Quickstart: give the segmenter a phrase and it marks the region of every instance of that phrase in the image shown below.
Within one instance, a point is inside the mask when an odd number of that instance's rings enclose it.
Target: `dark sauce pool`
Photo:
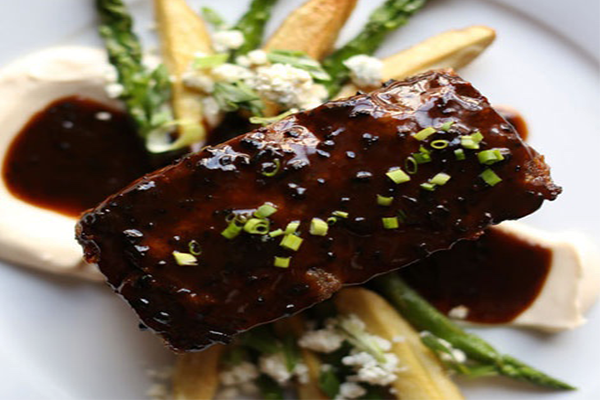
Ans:
[[[525,120],[519,111],[509,106],[501,105],[494,105],[494,109],[514,127],[517,131],[523,140],[527,140],[529,133],[527,125]]]
[[[549,249],[532,244],[499,229],[489,229],[479,240],[471,242],[467,241],[457,243],[452,250],[437,253],[425,260],[401,271],[406,281],[441,311],[447,314],[453,307],[466,306],[469,310],[466,320],[483,323],[502,323],[512,321],[533,302],[542,288],[548,274],[552,255]]]
[[[94,206],[108,196],[154,168],[130,120],[126,114],[89,99],[75,96],[58,100],[36,114],[15,138],[8,151],[3,166],[3,179],[12,194],[23,201],[70,216],[77,216],[83,211]]]

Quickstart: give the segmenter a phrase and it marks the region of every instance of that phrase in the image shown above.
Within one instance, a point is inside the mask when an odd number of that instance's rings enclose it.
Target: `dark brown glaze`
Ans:
[[[89,99],[78,97],[68,97],[54,102],[34,116],[16,137],[8,150],[3,167],[3,179],[12,194],[23,201],[71,216],[79,216],[81,212],[95,205],[152,169],[143,146],[139,141],[135,130],[126,114]],[[110,119],[104,120],[97,117],[99,113],[110,113]]]
[[[529,133],[528,127],[526,122],[524,118],[520,112],[514,108],[510,106],[502,105],[494,105],[494,109],[508,122],[512,125],[519,134],[523,140],[527,140]]]
[[[448,71],[426,73],[403,82],[396,82],[370,94],[327,103],[315,109],[294,115],[277,123],[183,158],[180,162],[142,178],[84,215],[78,226],[78,238],[89,262],[97,262],[113,288],[133,306],[143,321],[177,351],[199,350],[217,342],[228,342],[234,334],[299,311],[328,298],[345,284],[358,284],[378,275],[410,264],[438,250],[446,249],[460,239],[475,239],[488,225],[522,217],[536,210],[545,199],[554,199],[561,190],[552,183],[542,157],[526,145],[507,123],[471,85]],[[231,211],[250,212],[266,202],[274,203],[279,211],[271,217],[271,229],[284,228],[289,221],[301,220],[302,245],[296,253],[279,247],[281,239],[245,234],[230,241],[221,235]],[[512,153],[493,168],[504,180],[493,188],[486,185],[479,176],[484,169],[471,149],[465,161],[456,161],[453,150],[459,146],[460,136],[480,130],[485,135],[482,148],[507,148]],[[433,152],[433,161],[422,165],[410,181],[396,186],[385,174],[390,168],[404,165],[405,158],[433,139],[449,139],[450,147]],[[326,237],[308,235],[308,224],[313,217],[327,219],[335,209],[346,211],[351,217],[331,226]],[[173,250],[185,252],[193,239],[203,248],[197,266],[180,266],[173,260]],[[427,126],[437,127],[448,121],[456,122],[448,133],[440,131],[422,143],[411,136]],[[419,185],[442,170],[453,177],[447,184],[430,193]],[[383,230],[381,217],[395,216],[400,209],[409,217],[397,230]],[[289,269],[273,267],[274,256],[293,256]],[[391,207],[377,206],[376,194],[395,196]],[[282,165],[275,177],[266,177],[261,173],[271,169],[275,159]]]
[[[552,257],[551,250],[547,248],[522,239],[500,228],[489,229],[478,241],[466,241],[458,243],[450,250],[439,252],[424,260],[405,269],[401,272],[406,281],[440,310],[445,313],[458,306],[466,306],[469,310],[466,320],[481,323],[509,323],[530,306],[540,293],[548,274]]]

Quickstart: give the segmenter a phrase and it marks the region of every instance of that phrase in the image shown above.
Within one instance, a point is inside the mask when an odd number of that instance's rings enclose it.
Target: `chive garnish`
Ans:
[[[494,186],[503,180],[492,170],[488,168],[487,169],[483,171],[480,175],[481,178],[490,186]]]
[[[454,123],[454,121],[449,121],[441,125],[440,130],[447,132],[448,132]]]
[[[286,234],[280,243],[280,246],[293,251],[297,251],[301,245],[303,241],[303,239],[293,234]]]
[[[415,174],[418,170],[418,163],[413,156],[409,156],[405,161],[405,167],[408,173],[411,174]]]
[[[274,158],[273,163],[275,166],[275,168],[273,170],[269,171],[262,171],[261,174],[266,177],[272,177],[276,175],[279,171],[280,169],[281,163],[279,159],[275,159]]]
[[[274,261],[274,266],[280,268],[288,268],[290,264],[291,258],[292,257],[279,257],[275,256]]]
[[[429,191],[433,191],[436,189],[436,185],[432,184],[432,183],[427,182],[425,183],[420,184],[420,187],[425,190]]]
[[[424,129],[413,135],[414,138],[420,141],[426,140],[427,138],[436,132],[436,129],[432,127],[429,127]]]
[[[429,182],[435,185],[440,186],[445,185],[451,178],[451,176],[445,173],[438,173],[432,178],[431,178]]]
[[[457,160],[465,160],[465,154],[463,149],[457,149],[453,151]]]
[[[440,139],[441,140],[436,140],[431,142],[431,144],[430,144],[432,148],[440,150],[445,148],[448,147],[449,143],[449,141],[448,140]]]
[[[481,164],[487,165],[491,165],[500,161],[504,160],[504,156],[502,154],[499,149],[492,149],[488,150],[485,150],[478,153],[478,159]]]
[[[478,131],[474,133],[475,134],[461,136],[461,146],[467,149],[479,149],[479,144],[483,139],[484,138],[482,134]]]
[[[281,229],[278,229],[273,231],[268,234],[271,237],[277,237],[282,235],[286,233]]]
[[[430,151],[421,145],[418,153],[414,153],[411,155],[415,160],[418,164],[422,164],[426,163],[431,162],[432,159],[430,155]]]
[[[296,232],[300,225],[300,222],[298,221],[289,222],[285,229],[284,233],[287,234],[292,234]]]
[[[197,259],[194,255],[187,253],[177,251],[173,251],[172,254],[177,264],[181,266],[194,266],[198,265],[197,263]]]
[[[329,217],[327,220],[328,225],[330,225],[330,226],[335,224],[336,222],[337,224],[337,218],[335,217]]]
[[[196,240],[191,240],[188,245],[189,251],[192,255],[197,256],[201,254],[202,252],[201,248],[199,244]]]
[[[324,221],[321,219],[317,218],[313,218],[311,221],[309,232],[311,235],[320,236],[326,236],[327,234],[329,225]]]
[[[251,218],[244,225],[243,230],[251,234],[255,234],[262,235],[269,233],[269,221],[265,219]]]
[[[380,195],[377,195],[377,204],[383,206],[389,206],[391,205],[393,201],[393,197],[388,197]]]
[[[399,222],[398,217],[385,217],[381,219],[383,224],[384,229],[397,229],[399,226]]]
[[[204,69],[213,68],[221,65],[225,63],[229,57],[229,54],[223,53],[218,53],[220,54],[206,55],[195,58],[192,63],[192,68],[197,69]]]
[[[349,213],[342,211],[338,211],[340,210],[332,212],[332,215],[335,217],[343,218],[347,218],[349,217]]]
[[[227,228],[221,232],[221,235],[228,239],[232,239],[238,236],[241,232],[243,228],[243,227],[238,225],[237,221],[234,218],[229,224]]]
[[[272,204],[270,203],[266,203],[262,205],[254,212],[254,216],[261,219],[267,218],[273,214],[277,212],[277,208]]]
[[[407,174],[401,169],[397,167],[396,168],[390,169],[386,174],[394,183],[399,184],[404,183],[410,181],[410,176]]]

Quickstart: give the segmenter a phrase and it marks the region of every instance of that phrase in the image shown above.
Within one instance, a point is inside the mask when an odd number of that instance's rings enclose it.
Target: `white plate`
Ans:
[[[600,2],[593,0],[531,0],[527,1],[435,0],[407,26],[392,36],[378,54],[386,55],[441,31],[473,24],[485,24],[498,29],[498,39],[491,49],[462,73],[495,103],[510,104],[521,110],[529,121],[533,145],[547,155],[556,181],[565,187],[564,195],[526,220],[533,225],[554,230],[575,229],[587,232],[600,241],[598,166],[600,138],[598,61],[600,57]],[[0,272],[0,399],[124,399],[143,398],[149,382],[144,369],[165,365],[172,358],[151,335],[137,331],[137,323],[125,305],[104,286],[48,276],[1,264]],[[590,316],[590,323],[582,329],[553,336],[508,329],[486,329],[478,332],[502,349],[580,387],[577,393],[551,393],[500,379],[460,381],[470,399],[564,399],[600,399],[600,341],[600,307],[595,307]],[[23,0],[0,2],[0,64],[33,50],[56,44],[98,44],[94,29],[93,0]],[[362,0],[341,39],[351,38],[377,1]],[[233,20],[244,10],[248,0],[206,1]],[[139,26],[146,32],[150,26],[150,0],[129,1],[141,15]],[[278,5],[270,31],[301,0],[284,0]],[[0,99],[0,105],[10,99]]]

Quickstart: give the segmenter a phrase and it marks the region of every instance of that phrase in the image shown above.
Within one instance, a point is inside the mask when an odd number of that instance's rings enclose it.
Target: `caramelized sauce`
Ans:
[[[535,300],[543,286],[549,271],[551,259],[551,253],[549,249],[520,239],[500,229],[489,229],[479,240],[472,242],[466,241],[458,243],[451,250],[437,253],[425,260],[406,269],[401,272],[408,283],[418,291],[442,312],[446,313],[456,306],[466,306],[469,310],[466,320],[483,323],[504,323],[513,320]]]
[[[497,112],[508,122],[512,125],[519,134],[523,140],[527,140],[529,133],[528,128],[525,120],[522,115],[519,111],[509,106],[501,105],[495,105],[494,107]]]
[[[105,198],[152,169],[146,152],[138,139],[134,128],[125,113],[112,109],[92,100],[79,97],[69,97],[56,101],[35,115],[15,138],[6,155],[3,170],[3,178],[10,192],[16,197],[26,202],[70,216],[77,216],[83,211],[94,206]]]

